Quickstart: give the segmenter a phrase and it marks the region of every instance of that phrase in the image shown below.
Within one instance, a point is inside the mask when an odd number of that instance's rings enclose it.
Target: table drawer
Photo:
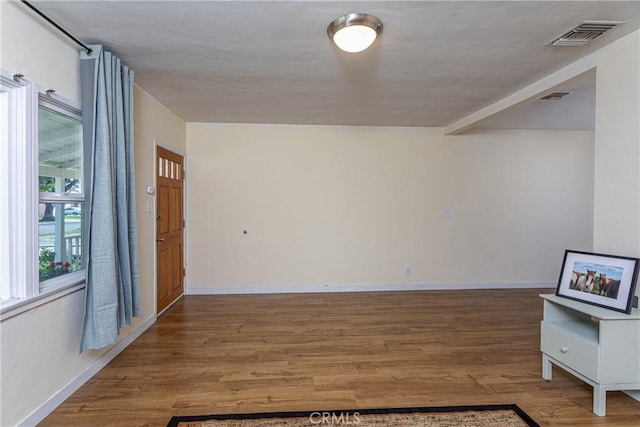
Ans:
[[[588,378],[594,381],[598,381],[599,348],[598,344],[576,334],[561,328],[550,322],[543,321],[541,327],[541,351],[550,357],[560,362],[578,372]]]

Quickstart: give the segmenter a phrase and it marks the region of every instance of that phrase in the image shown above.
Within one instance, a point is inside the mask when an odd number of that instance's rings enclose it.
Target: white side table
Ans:
[[[555,295],[540,295],[544,300],[544,313],[541,327],[542,377],[546,380],[552,380],[552,364],[560,367],[593,387],[593,412],[600,416],[606,415],[606,392],[610,390],[640,390],[640,311],[635,307],[630,315],[559,297]]]

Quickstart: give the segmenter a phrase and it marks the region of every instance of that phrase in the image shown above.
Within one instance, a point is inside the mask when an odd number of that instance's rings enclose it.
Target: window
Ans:
[[[25,79],[15,77],[3,70],[0,74],[0,118],[2,143],[0,149],[0,203],[8,208],[0,213],[0,293],[3,317],[7,307],[34,300],[83,283],[85,278],[84,265],[85,217],[84,168],[85,148],[83,143],[81,113],[79,106],[59,95],[50,93]]]
[[[8,176],[5,176],[8,170],[8,162],[9,153],[7,141],[9,137],[9,93],[3,87],[0,91],[0,170],[3,174],[0,180],[0,301],[5,300],[11,297],[9,282],[9,241],[8,237],[9,233],[9,222],[8,215],[9,197],[9,183]]]
[[[82,165],[83,161],[82,127],[81,117],[70,110],[54,109],[45,96],[40,96],[38,111],[38,185],[39,196],[38,219],[38,272],[39,282],[45,282],[49,279],[81,270],[84,265],[82,257],[83,225],[83,208],[85,200],[83,189]]]

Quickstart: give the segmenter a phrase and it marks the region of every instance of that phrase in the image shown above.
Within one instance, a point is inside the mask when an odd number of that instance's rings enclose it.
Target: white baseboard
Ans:
[[[113,346],[109,350],[75,378],[68,384],[50,398],[21,422],[18,426],[23,427],[35,426],[45,418],[92,377],[103,368],[129,345],[151,326],[156,322],[156,315],[152,315],[142,324]]]
[[[381,284],[324,284],[275,286],[204,287],[194,286],[187,284],[184,295],[214,295],[237,294],[266,294],[289,293],[320,293],[343,292],[374,292],[397,291],[434,290],[461,290],[484,289],[507,289],[530,288],[555,288],[557,284],[553,282],[494,282],[490,283],[435,283],[431,284],[423,283]]]

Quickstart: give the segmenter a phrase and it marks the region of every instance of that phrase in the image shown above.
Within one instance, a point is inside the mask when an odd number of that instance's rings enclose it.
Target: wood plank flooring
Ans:
[[[542,380],[539,341],[542,302],[537,294],[552,292],[548,290],[491,290],[213,296],[186,296],[175,304],[153,326],[42,422],[41,426],[164,426],[173,415],[345,409],[516,403],[542,426],[640,426],[640,403],[620,392],[607,392],[607,417],[592,414],[592,388],[554,366],[552,382]]]

